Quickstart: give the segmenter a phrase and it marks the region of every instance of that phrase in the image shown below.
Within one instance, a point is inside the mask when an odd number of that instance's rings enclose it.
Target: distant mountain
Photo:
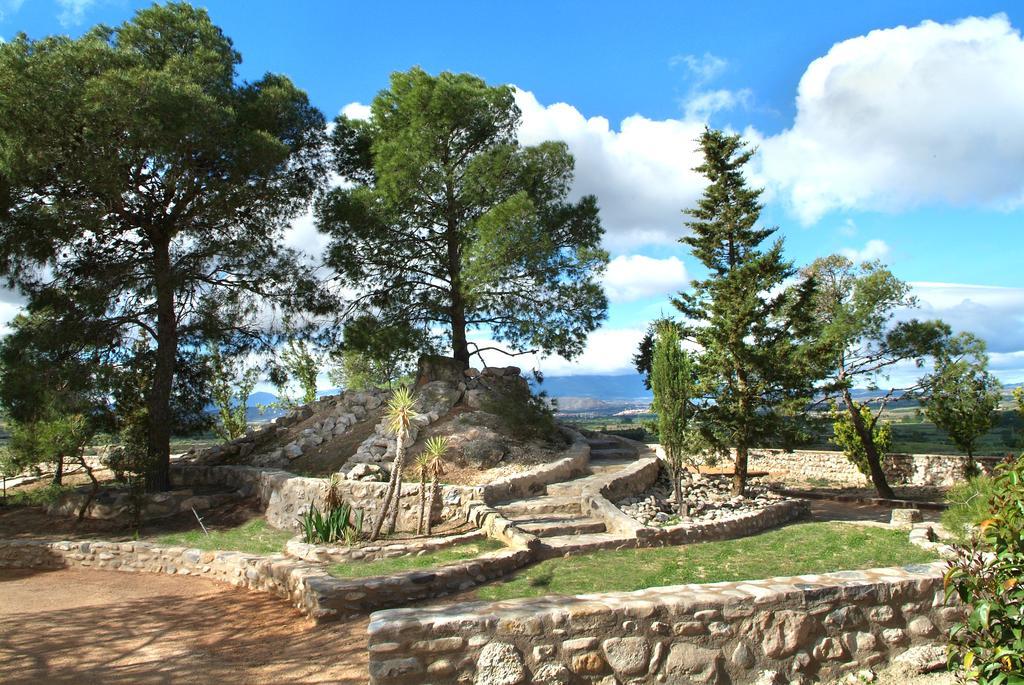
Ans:
[[[546,376],[542,384],[535,386],[535,390],[544,391],[552,398],[566,397],[571,398],[592,398],[606,401],[621,400],[650,400],[653,396],[650,390],[644,388],[643,379],[638,373],[618,375],[585,375],[563,376]]]

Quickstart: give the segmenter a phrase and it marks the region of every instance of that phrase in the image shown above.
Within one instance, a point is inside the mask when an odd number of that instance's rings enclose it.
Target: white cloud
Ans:
[[[371,106],[357,102],[353,102],[345,105],[341,110],[341,114],[351,119],[364,120],[369,119],[371,114]]]
[[[706,52],[700,56],[689,54],[678,55],[671,58],[669,62],[670,66],[684,66],[692,76],[697,83],[701,84],[709,82],[723,73],[728,68],[728,60]]]
[[[84,21],[86,12],[99,1],[97,0],[57,0],[57,5],[62,9],[58,15],[58,19],[62,26],[68,27],[80,24]]]
[[[800,80],[796,102],[797,114],[792,128],[761,141],[761,174],[787,198],[802,221],[811,224],[828,211],[837,209],[894,211],[927,203],[1012,208],[1024,201],[1024,134],[1018,123],[1024,116],[1024,42],[1005,14],[986,18],[969,18],[946,25],[928,21],[916,26],[879,30],[835,44],[826,55],[811,63]]]
[[[843,248],[840,253],[856,264],[873,260],[885,261],[888,257],[890,253],[890,248],[885,241],[878,239],[870,239],[861,249],[851,248]]]
[[[914,295],[919,299],[920,308],[906,314],[919,318],[939,318],[950,324],[955,331],[972,332],[986,341],[991,352],[1002,354],[1024,354],[1024,322],[1024,288],[985,286],[935,282],[913,282],[912,286]]]
[[[685,118],[706,122],[711,115],[717,112],[730,110],[739,107],[749,107],[753,97],[752,91],[748,89],[742,89],[735,91],[724,89],[716,89],[704,91],[694,91],[687,99],[684,104]]]
[[[525,145],[550,140],[561,140],[567,143],[576,160],[576,174],[572,195],[593,194],[597,196],[603,224],[607,232],[606,245],[614,251],[627,250],[641,244],[673,243],[684,231],[682,210],[693,205],[703,190],[706,179],[692,170],[702,161],[697,142],[704,128],[704,121],[679,119],[653,120],[636,114],[623,120],[616,131],[605,117],[586,118],[574,107],[565,103],[541,105],[532,92],[516,89],[516,101],[522,112],[522,125],[518,137]]]
[[[611,302],[627,302],[654,296],[663,297],[685,287],[689,280],[685,266],[679,258],[673,256],[665,259],[660,259],[639,255],[621,255],[611,260],[605,273],[604,282],[605,290]]]

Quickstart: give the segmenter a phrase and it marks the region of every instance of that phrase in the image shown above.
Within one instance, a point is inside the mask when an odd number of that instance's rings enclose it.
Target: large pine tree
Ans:
[[[672,301],[685,317],[684,331],[701,349],[698,361],[698,387],[703,399],[698,423],[710,444],[735,449],[734,494],[742,495],[746,488],[748,452],[752,446],[778,437],[789,414],[810,396],[815,373],[813,336],[815,329],[809,306],[814,280],[801,281],[797,286],[785,287],[785,282],[797,273],[792,264],[784,259],[781,237],[764,250],[762,245],[777,229],[759,227],[761,189],[749,188],[742,170],[754,153],[736,136],[707,128],[699,140],[706,161],[696,169],[710,180],[697,206],[689,211],[691,234],[681,239],[708,271],[706,278],[692,282],[690,291],[681,293]]]

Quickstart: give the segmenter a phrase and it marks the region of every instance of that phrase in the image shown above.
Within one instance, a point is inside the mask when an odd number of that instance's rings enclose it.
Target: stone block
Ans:
[[[608,664],[618,676],[633,676],[640,675],[646,672],[650,655],[650,646],[646,639],[639,637],[626,637],[622,638],[609,638],[601,644]]]

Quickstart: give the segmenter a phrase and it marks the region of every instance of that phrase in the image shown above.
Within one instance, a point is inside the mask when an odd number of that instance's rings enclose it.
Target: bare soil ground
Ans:
[[[71,569],[46,572],[0,570],[0,683],[214,683],[339,683],[350,685],[366,682],[366,618],[316,626],[275,597],[196,578]]]

